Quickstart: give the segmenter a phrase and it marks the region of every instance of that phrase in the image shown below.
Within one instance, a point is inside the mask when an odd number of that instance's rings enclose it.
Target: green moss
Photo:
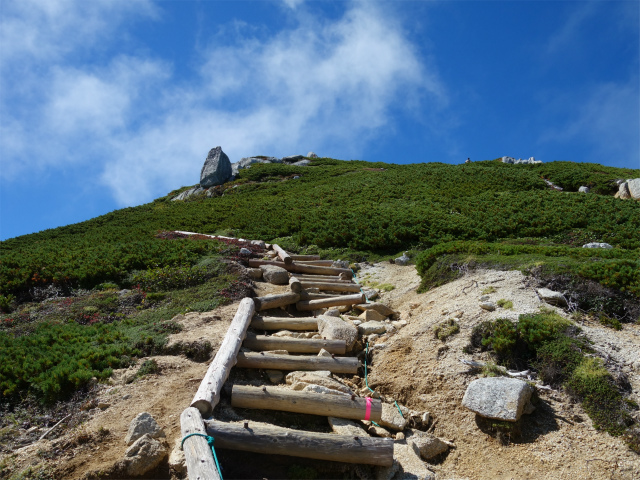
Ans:
[[[434,336],[442,341],[446,341],[450,337],[456,334],[460,331],[459,324],[453,319],[449,319],[433,327]]]
[[[512,309],[513,307],[513,302],[509,300],[503,299],[501,299],[497,301],[497,305],[502,308],[507,309]]]
[[[485,288],[481,291],[482,295],[486,295],[494,293],[497,291],[495,287],[494,286],[490,286]]]

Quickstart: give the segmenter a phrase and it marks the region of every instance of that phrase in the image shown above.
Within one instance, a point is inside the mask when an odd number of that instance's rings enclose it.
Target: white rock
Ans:
[[[170,452],[168,463],[170,468],[179,474],[184,474],[187,472],[186,461],[185,457],[184,452],[181,447],[181,439],[177,439],[171,454]]]
[[[586,186],[583,186],[579,187],[579,192],[582,193],[588,193],[590,192],[590,188]]]
[[[538,294],[543,301],[550,304],[563,307],[567,305],[567,301],[563,294],[559,292],[556,292],[546,288],[541,288],[537,290]]]
[[[163,429],[159,426],[153,417],[147,412],[142,412],[135,417],[131,422],[125,439],[126,445],[131,445],[144,435],[149,435],[150,438],[157,438],[166,436]]]
[[[626,184],[631,197],[632,198],[637,200],[640,199],[640,178],[637,178],[633,179],[627,180]]]
[[[120,462],[120,466],[126,471],[127,475],[133,477],[140,476],[158,466],[167,455],[167,448],[157,440],[145,434],[134,442],[127,450],[124,457]]]
[[[397,408],[395,404],[382,403],[382,414],[380,422],[378,422],[381,426],[392,429],[397,431],[401,431],[406,427],[407,421],[400,413]]]
[[[582,248],[598,248],[611,249],[614,247],[613,246],[607,243],[596,242],[592,242],[592,243],[585,244]]]
[[[363,429],[361,425],[351,420],[346,419],[342,418],[332,417],[328,417],[328,421],[334,433],[341,435],[347,435],[369,437],[368,433]]]
[[[362,335],[366,336],[372,334],[380,334],[386,332],[386,328],[384,322],[374,321],[370,321],[363,323],[358,326],[358,332]]]
[[[483,417],[514,422],[518,420],[525,410],[530,410],[528,406],[533,390],[531,386],[525,382],[514,378],[498,377],[489,377],[475,380],[470,383],[463,397],[462,405]]]
[[[318,354],[317,356],[322,357],[332,357],[332,354],[325,349],[323,347]]]
[[[478,305],[483,309],[488,311],[492,311],[496,310],[497,306],[497,305],[491,302],[483,302]]]

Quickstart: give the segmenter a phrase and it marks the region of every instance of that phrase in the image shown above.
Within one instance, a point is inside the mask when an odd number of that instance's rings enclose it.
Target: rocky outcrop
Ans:
[[[220,146],[218,146],[210,150],[201,171],[200,180],[200,186],[204,188],[208,188],[213,186],[220,185],[224,183],[232,177],[232,170],[230,161],[227,155],[222,150]]]
[[[281,161],[284,163],[291,164],[295,164],[295,163],[305,159],[306,158],[302,155],[294,155],[290,156],[282,157]]]
[[[318,158],[318,155],[312,151],[311,151],[307,154],[307,158]]]
[[[483,417],[488,418],[513,422],[517,421],[523,413],[531,413],[530,399],[534,389],[526,382],[514,378],[498,377],[489,377],[475,380],[469,384],[462,401],[463,406]]]
[[[607,243],[596,242],[592,242],[592,243],[585,244],[582,248],[598,248],[611,249],[614,247],[613,246]]]
[[[631,198],[635,199],[636,200],[640,200],[640,178],[635,178],[637,179],[631,179],[626,182]]]
[[[235,177],[238,174],[239,170],[248,168],[254,164],[281,163],[282,161],[275,157],[258,156],[254,157],[244,157],[238,162],[231,164],[232,169],[232,173]]]
[[[408,264],[410,260],[411,259],[407,256],[407,252],[404,252],[402,256],[397,258],[394,260],[395,264],[403,266],[409,265]]]
[[[507,156],[503,156],[502,159],[502,163],[511,164],[541,164],[542,162],[543,161],[535,160],[534,156],[527,159],[516,159],[512,157]]]

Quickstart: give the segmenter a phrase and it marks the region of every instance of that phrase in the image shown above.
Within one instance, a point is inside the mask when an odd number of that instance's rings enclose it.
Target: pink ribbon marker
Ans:
[[[364,420],[368,420],[370,419],[371,411],[372,401],[371,397],[366,397],[366,411]]]

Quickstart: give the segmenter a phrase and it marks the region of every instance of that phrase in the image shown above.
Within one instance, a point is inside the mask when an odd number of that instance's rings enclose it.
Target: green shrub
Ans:
[[[607,326],[614,329],[615,330],[621,330],[622,326],[621,322],[617,319],[613,317],[608,316],[606,313],[600,313],[598,316],[599,321],[601,325]]]
[[[601,359],[587,357],[574,370],[567,384],[571,391],[582,400],[585,409],[593,421],[596,428],[604,430],[613,435],[620,435],[624,433],[628,425],[633,423],[628,414],[622,407],[623,400],[610,374],[604,366]]]
[[[493,293],[495,293],[497,290],[494,286],[490,286],[485,288],[481,291],[482,295],[487,295]]]
[[[513,322],[507,319],[498,319],[485,325],[485,330],[482,341],[482,345],[486,348],[491,348],[499,357],[504,358],[511,356],[516,344],[518,337],[516,327]]]
[[[500,299],[496,302],[499,307],[506,309],[512,309],[513,307],[513,302],[509,300],[504,299]]]
[[[222,267],[220,262],[216,263],[211,263],[204,266],[195,265],[193,266],[185,265],[173,266],[169,265],[138,272],[133,274],[130,279],[131,284],[137,285],[145,291],[155,292],[180,289],[204,283],[211,278],[219,275],[222,271]]]
[[[155,359],[150,359],[144,361],[136,373],[136,377],[142,377],[148,375],[157,374],[160,372],[160,368]]]
[[[7,313],[10,313],[12,309],[12,304],[15,300],[15,296],[11,294],[7,294],[9,295],[0,295],[0,311]]]
[[[450,337],[458,333],[460,329],[458,323],[453,319],[449,319],[443,322],[442,322],[433,328],[434,336],[442,341],[446,341]]]

